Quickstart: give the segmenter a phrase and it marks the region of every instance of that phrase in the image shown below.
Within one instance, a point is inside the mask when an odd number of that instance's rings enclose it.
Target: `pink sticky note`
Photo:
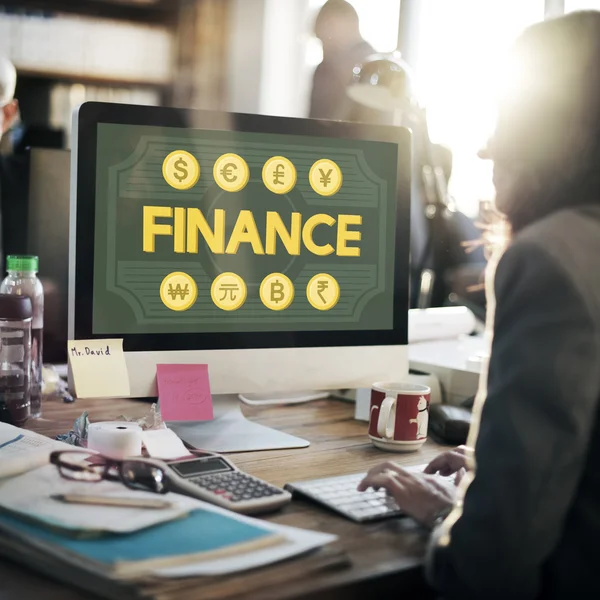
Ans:
[[[164,421],[205,421],[214,419],[208,371],[208,366],[204,364],[158,364],[157,369],[157,382],[161,416]]]

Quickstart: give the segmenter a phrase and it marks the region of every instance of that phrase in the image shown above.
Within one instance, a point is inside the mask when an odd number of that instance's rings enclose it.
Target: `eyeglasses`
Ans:
[[[98,482],[102,480],[120,481],[129,488],[163,494],[169,491],[169,476],[164,467],[159,463],[150,459],[132,459],[118,460],[87,451],[67,450],[65,451],[53,451],[50,455],[50,463],[56,465],[61,476],[70,480],[85,482]]]

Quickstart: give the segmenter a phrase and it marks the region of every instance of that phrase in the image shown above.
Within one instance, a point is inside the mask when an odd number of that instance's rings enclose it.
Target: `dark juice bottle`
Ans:
[[[0,294],[0,421],[19,426],[23,425],[31,413],[30,383],[31,371],[31,339],[32,305],[30,297],[4,294]]]
[[[37,276],[39,260],[37,256],[21,255],[8,255],[7,260],[7,268],[8,274],[0,285],[0,293],[27,297],[31,299],[32,306],[31,339],[31,371],[29,375],[29,383],[31,410],[31,417],[36,418],[41,416],[42,377],[43,355],[44,294],[42,284]]]

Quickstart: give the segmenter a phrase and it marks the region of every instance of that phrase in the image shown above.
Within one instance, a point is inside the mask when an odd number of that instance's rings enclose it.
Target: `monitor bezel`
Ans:
[[[70,238],[70,293],[69,312],[70,339],[123,338],[123,349],[127,352],[319,347],[407,345],[408,339],[411,159],[411,132],[406,128],[345,122],[268,116],[238,113],[94,102],[86,102],[79,107],[74,115],[71,196],[71,217],[75,217]],[[99,123],[176,127],[315,136],[388,142],[398,145],[397,197],[394,275],[393,328],[385,330],[258,332],[240,332],[168,334],[93,334],[94,243],[96,178],[97,129]]]

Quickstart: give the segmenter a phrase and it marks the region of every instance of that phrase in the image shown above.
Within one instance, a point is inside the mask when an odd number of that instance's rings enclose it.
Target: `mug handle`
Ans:
[[[377,433],[382,438],[389,439],[393,439],[394,433],[394,425],[396,424],[390,422],[390,418],[392,413],[392,409],[396,403],[398,397],[394,396],[387,396],[381,404],[377,426]]]

